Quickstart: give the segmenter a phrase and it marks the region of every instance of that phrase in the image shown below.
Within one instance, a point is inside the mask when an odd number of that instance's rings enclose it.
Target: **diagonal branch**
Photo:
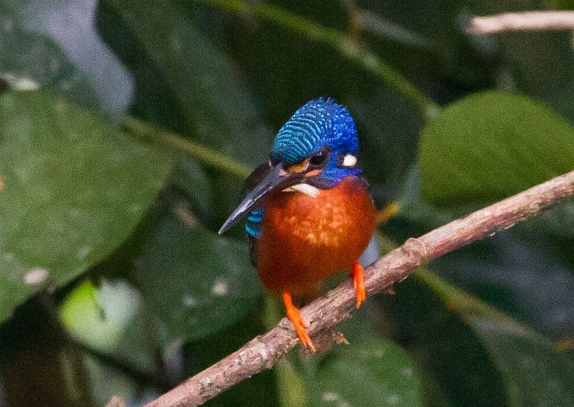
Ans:
[[[408,239],[405,244],[385,255],[366,269],[366,288],[369,296],[389,289],[392,285],[405,279],[418,266],[443,255],[537,215],[545,208],[561,199],[574,195],[574,171],[517,194],[436,229],[416,239]],[[297,344],[297,338],[288,320],[284,318],[276,327],[265,334],[253,339],[237,351],[143,407],[163,407],[170,406],[187,407],[199,405],[238,383],[265,369],[269,369],[287,352]],[[355,292],[350,282],[345,282],[324,296],[313,302],[301,310],[303,316],[310,324],[308,331],[311,336],[327,332],[344,320],[349,318],[355,306]]]

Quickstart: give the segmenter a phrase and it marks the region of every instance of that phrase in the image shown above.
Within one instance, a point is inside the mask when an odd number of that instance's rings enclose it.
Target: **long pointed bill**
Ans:
[[[274,167],[269,168],[268,172],[261,181],[257,183],[224,223],[218,233],[221,234],[225,232],[244,216],[261,203],[262,199],[270,192],[274,190],[287,188],[300,182],[302,176],[298,174],[292,174],[285,172],[281,164],[279,164]]]

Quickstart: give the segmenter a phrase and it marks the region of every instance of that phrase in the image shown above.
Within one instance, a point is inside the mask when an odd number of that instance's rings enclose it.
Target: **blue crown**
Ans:
[[[357,133],[354,121],[347,109],[336,103],[330,98],[319,98],[310,101],[296,111],[279,131],[274,142],[270,156],[271,162],[297,163],[320,150],[323,146],[327,145],[338,155],[352,154],[356,155],[358,151],[358,142]]]

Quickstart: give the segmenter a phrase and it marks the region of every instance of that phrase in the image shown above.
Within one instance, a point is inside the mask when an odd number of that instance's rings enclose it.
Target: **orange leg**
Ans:
[[[353,280],[354,285],[356,292],[356,309],[360,308],[362,302],[366,301],[366,293],[364,281],[364,269],[358,262],[354,262],[351,268],[351,273]]]
[[[287,292],[283,292],[283,299],[286,310],[287,316],[294,326],[296,332],[302,345],[307,348],[312,352],[317,351],[311,340],[305,329],[308,325],[301,315],[299,311],[293,304],[291,294]]]

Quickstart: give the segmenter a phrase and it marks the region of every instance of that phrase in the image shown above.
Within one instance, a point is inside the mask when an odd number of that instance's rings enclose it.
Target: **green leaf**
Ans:
[[[186,340],[197,340],[231,325],[250,311],[260,296],[261,290],[255,271],[250,264],[247,245],[217,235],[189,222],[194,222],[184,216],[181,220],[170,213],[161,219],[157,229],[144,245],[136,264],[137,274],[144,297],[167,327],[170,339],[182,337]]]
[[[395,287],[396,296],[383,296],[381,307],[385,310],[381,323],[382,329],[390,330],[393,334],[407,350],[416,363],[421,378],[421,391],[428,406],[437,407],[471,406],[476,407],[496,407],[505,405],[501,378],[473,330],[438,300],[436,294],[425,285],[411,277]]]
[[[421,188],[420,171],[418,165],[414,165],[410,170],[404,180],[399,196],[398,201],[400,209],[400,216],[411,221],[420,223],[430,229],[436,228],[449,222],[465,214],[463,213],[457,215],[454,211],[461,208],[455,208],[455,210],[449,210],[449,208],[438,208],[430,204],[421,197]]]
[[[140,293],[123,281],[112,281],[103,278],[97,288],[88,280],[84,281],[70,292],[61,306],[60,315],[63,324],[74,338],[91,349],[113,356],[117,359],[137,367],[143,371],[153,372],[156,360],[156,346],[160,341],[155,341],[149,326],[149,322],[144,313],[144,307]]]
[[[309,392],[309,406],[394,406],[422,406],[419,391],[419,378],[414,364],[403,349],[389,341],[375,336],[363,335],[359,338],[350,340],[351,345],[337,348],[333,354],[325,357],[316,373],[313,377],[306,380],[313,390]]]
[[[498,200],[571,170],[574,166],[574,129],[561,118],[543,106],[524,97],[487,92],[471,96],[449,106],[423,130],[420,142],[420,164],[423,198],[434,204],[444,206],[467,204],[476,205]]]
[[[360,311],[351,319],[337,327],[348,341],[349,345],[339,345],[325,353],[314,355],[311,360],[305,361],[291,359],[294,363],[288,363],[290,359],[285,359],[283,365],[277,370],[278,378],[283,382],[280,387],[282,400],[289,400],[295,406],[303,405],[316,406],[421,406],[421,384],[417,367],[409,355],[399,346],[382,336],[376,327],[381,317],[377,312],[376,307],[371,307],[367,313]]]
[[[182,112],[185,129],[198,141],[252,165],[265,161],[267,146],[263,149],[252,147],[271,144],[271,132],[264,126],[252,96],[241,79],[240,72],[230,58],[214,46],[212,42],[200,32],[192,20],[186,16],[189,11],[176,7],[170,2],[143,2],[139,0],[106,0],[103,5],[112,9],[126,26],[138,46],[154,66],[165,81],[166,90],[173,95]]]
[[[429,271],[415,273],[416,279],[422,281],[436,292],[447,305],[449,309],[456,312],[473,328],[504,380],[504,388],[509,406],[574,406],[574,363],[567,355],[559,353],[548,339],[484,303],[450,285]]]
[[[130,102],[134,85],[130,75],[117,58],[105,45],[98,34],[95,20],[97,0],[60,0],[56,2],[47,2],[40,0],[0,0],[0,25],[2,32],[0,39],[0,74],[11,85],[16,88],[42,88],[80,104],[97,110],[101,108],[110,113],[122,112]]]
[[[557,351],[547,339],[517,324],[499,319],[477,316],[470,316],[468,320],[490,354],[494,363],[504,378],[504,385],[507,395],[508,405],[512,407],[525,406],[574,406],[574,365],[568,356]]]
[[[256,336],[263,333],[267,330],[262,324],[262,314],[263,307],[251,307],[250,311],[234,323],[212,335],[196,340],[185,343],[182,347],[181,357],[183,370],[187,376],[192,376],[217,363],[226,356],[234,352]],[[275,379],[276,367],[272,370],[265,370],[242,382],[215,397],[204,405],[211,407],[238,406],[277,406],[288,407],[284,404],[277,401],[277,385]],[[262,300],[257,303],[261,305]]]
[[[128,369],[119,369],[114,364],[97,357],[86,351],[83,355],[82,363],[86,370],[90,386],[90,393],[92,400],[92,406],[106,406],[110,401],[113,396],[118,396],[125,402],[127,406],[142,406],[161,395],[157,386],[147,380],[143,379],[133,372]]]
[[[460,288],[519,320],[523,323],[553,339],[569,337],[574,333],[574,314],[570,311],[574,310],[574,276],[571,269],[555,256],[559,246],[554,239],[549,239],[547,235],[533,230],[528,231],[520,227],[474,244],[433,261],[433,270],[440,271],[441,277],[456,284]],[[533,244],[525,243],[527,237]]]
[[[99,290],[90,281],[86,280],[69,294],[62,306],[61,315],[62,321],[75,337],[93,348],[104,352],[113,350],[117,346],[126,327],[141,307],[141,299],[136,291],[123,284],[112,284],[106,280],[102,280],[102,286]]]
[[[175,165],[171,181],[173,185],[177,186],[188,198],[194,206],[194,213],[200,215],[204,215],[209,213],[211,209],[211,186],[206,175],[205,169],[199,165],[197,161],[184,157],[179,157]]]
[[[47,284],[61,285],[68,282],[107,256],[125,240],[155,198],[169,172],[170,162],[165,157],[109,128],[83,109],[46,94],[28,92],[4,94],[0,99],[0,177],[4,187],[0,194],[0,321],[6,319],[17,305],[23,302],[39,288]]]
[[[11,28],[4,31],[0,37],[0,71],[1,79],[7,83],[13,90],[36,90],[40,88],[48,90],[87,107],[99,108],[100,106],[96,99],[95,93],[87,77],[77,70],[58,46],[50,38],[28,32],[20,26],[18,17],[7,8],[5,4],[0,3],[0,26]]]

